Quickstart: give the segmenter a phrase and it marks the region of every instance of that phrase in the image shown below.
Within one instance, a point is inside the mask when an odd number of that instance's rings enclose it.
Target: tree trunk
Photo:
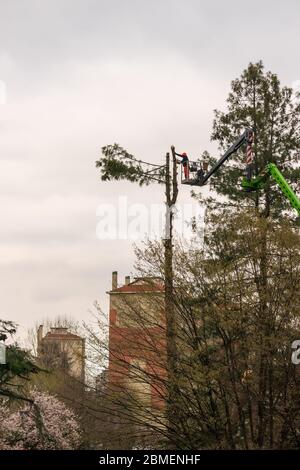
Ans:
[[[173,177],[171,182],[170,169],[170,156],[167,152],[166,159],[166,219],[164,249],[165,297],[166,334],[167,348],[167,363],[168,379],[167,402],[167,421],[169,440],[169,448],[176,449],[176,432],[179,417],[177,404],[178,392],[177,381],[178,377],[177,368],[176,322],[176,318],[173,293],[173,256],[172,231],[173,215],[172,210],[173,206],[176,202],[178,190],[177,187],[177,176],[176,163],[173,156]]]

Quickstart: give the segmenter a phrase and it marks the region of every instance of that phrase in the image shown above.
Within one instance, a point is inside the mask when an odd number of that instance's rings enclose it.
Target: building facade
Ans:
[[[68,328],[60,327],[51,327],[44,337],[43,334],[43,325],[40,325],[38,329],[37,338],[37,350],[38,356],[47,367],[63,370],[71,376],[83,382],[85,377],[85,339],[68,331]]]
[[[118,286],[117,272],[112,273],[112,288],[109,292],[110,300],[109,323],[109,353],[108,384],[116,389],[122,389],[133,393],[148,407],[160,409],[164,407],[164,385],[166,374],[166,368],[165,364],[166,358],[165,322],[164,307],[164,287],[162,281],[157,278],[137,278],[131,281],[129,276],[126,276],[124,285]]]

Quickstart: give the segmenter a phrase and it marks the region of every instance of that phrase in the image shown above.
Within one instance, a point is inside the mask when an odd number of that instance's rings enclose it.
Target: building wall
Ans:
[[[68,374],[84,382],[85,368],[85,339],[77,335],[70,333],[67,328],[51,328],[49,332],[43,337],[43,328],[41,324],[38,333],[38,356],[46,363],[55,368],[65,369]]]
[[[166,376],[165,359],[166,346],[165,333],[164,298],[162,281],[147,279],[140,279],[116,288],[109,292],[110,298],[109,350],[109,371],[108,378],[109,384],[135,392],[136,396],[148,406],[159,408],[164,407],[164,393],[162,382]]]

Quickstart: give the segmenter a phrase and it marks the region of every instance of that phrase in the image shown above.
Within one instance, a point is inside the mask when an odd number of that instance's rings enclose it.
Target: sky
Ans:
[[[94,161],[100,157],[102,147],[116,142],[141,159],[161,164],[171,144],[195,157],[205,150],[217,152],[216,144],[210,141],[214,109],[225,109],[231,80],[239,76],[251,61],[263,60],[266,68],[278,74],[283,84],[290,86],[300,79],[298,55],[300,4],[295,0],[281,2],[252,0],[251,4],[238,1],[154,0],[0,0],[0,195],[1,219],[0,242],[0,318],[16,321],[20,326],[19,333],[24,336],[27,329],[44,318],[53,318],[61,314],[87,321],[91,319],[90,308],[97,299],[104,310],[108,308],[106,291],[110,288],[112,270],[118,270],[120,284],[125,276],[133,272],[134,256],[131,240],[100,240],[97,236],[99,208],[106,204],[117,206],[120,197],[128,197],[128,205],[161,203],[163,196],[162,189],[156,185],[145,188],[122,182],[102,183]],[[181,187],[179,203],[191,202],[189,188]]]

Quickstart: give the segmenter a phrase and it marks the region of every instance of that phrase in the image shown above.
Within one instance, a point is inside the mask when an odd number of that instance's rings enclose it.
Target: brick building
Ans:
[[[139,396],[146,406],[158,409],[162,409],[164,402],[164,379],[166,375],[165,360],[166,345],[165,332],[164,299],[164,287],[162,281],[157,278],[136,278],[132,281],[126,276],[124,285],[118,286],[117,272],[112,272],[112,289],[108,292],[110,297],[109,334],[109,353],[108,384],[116,388],[130,390]]]

